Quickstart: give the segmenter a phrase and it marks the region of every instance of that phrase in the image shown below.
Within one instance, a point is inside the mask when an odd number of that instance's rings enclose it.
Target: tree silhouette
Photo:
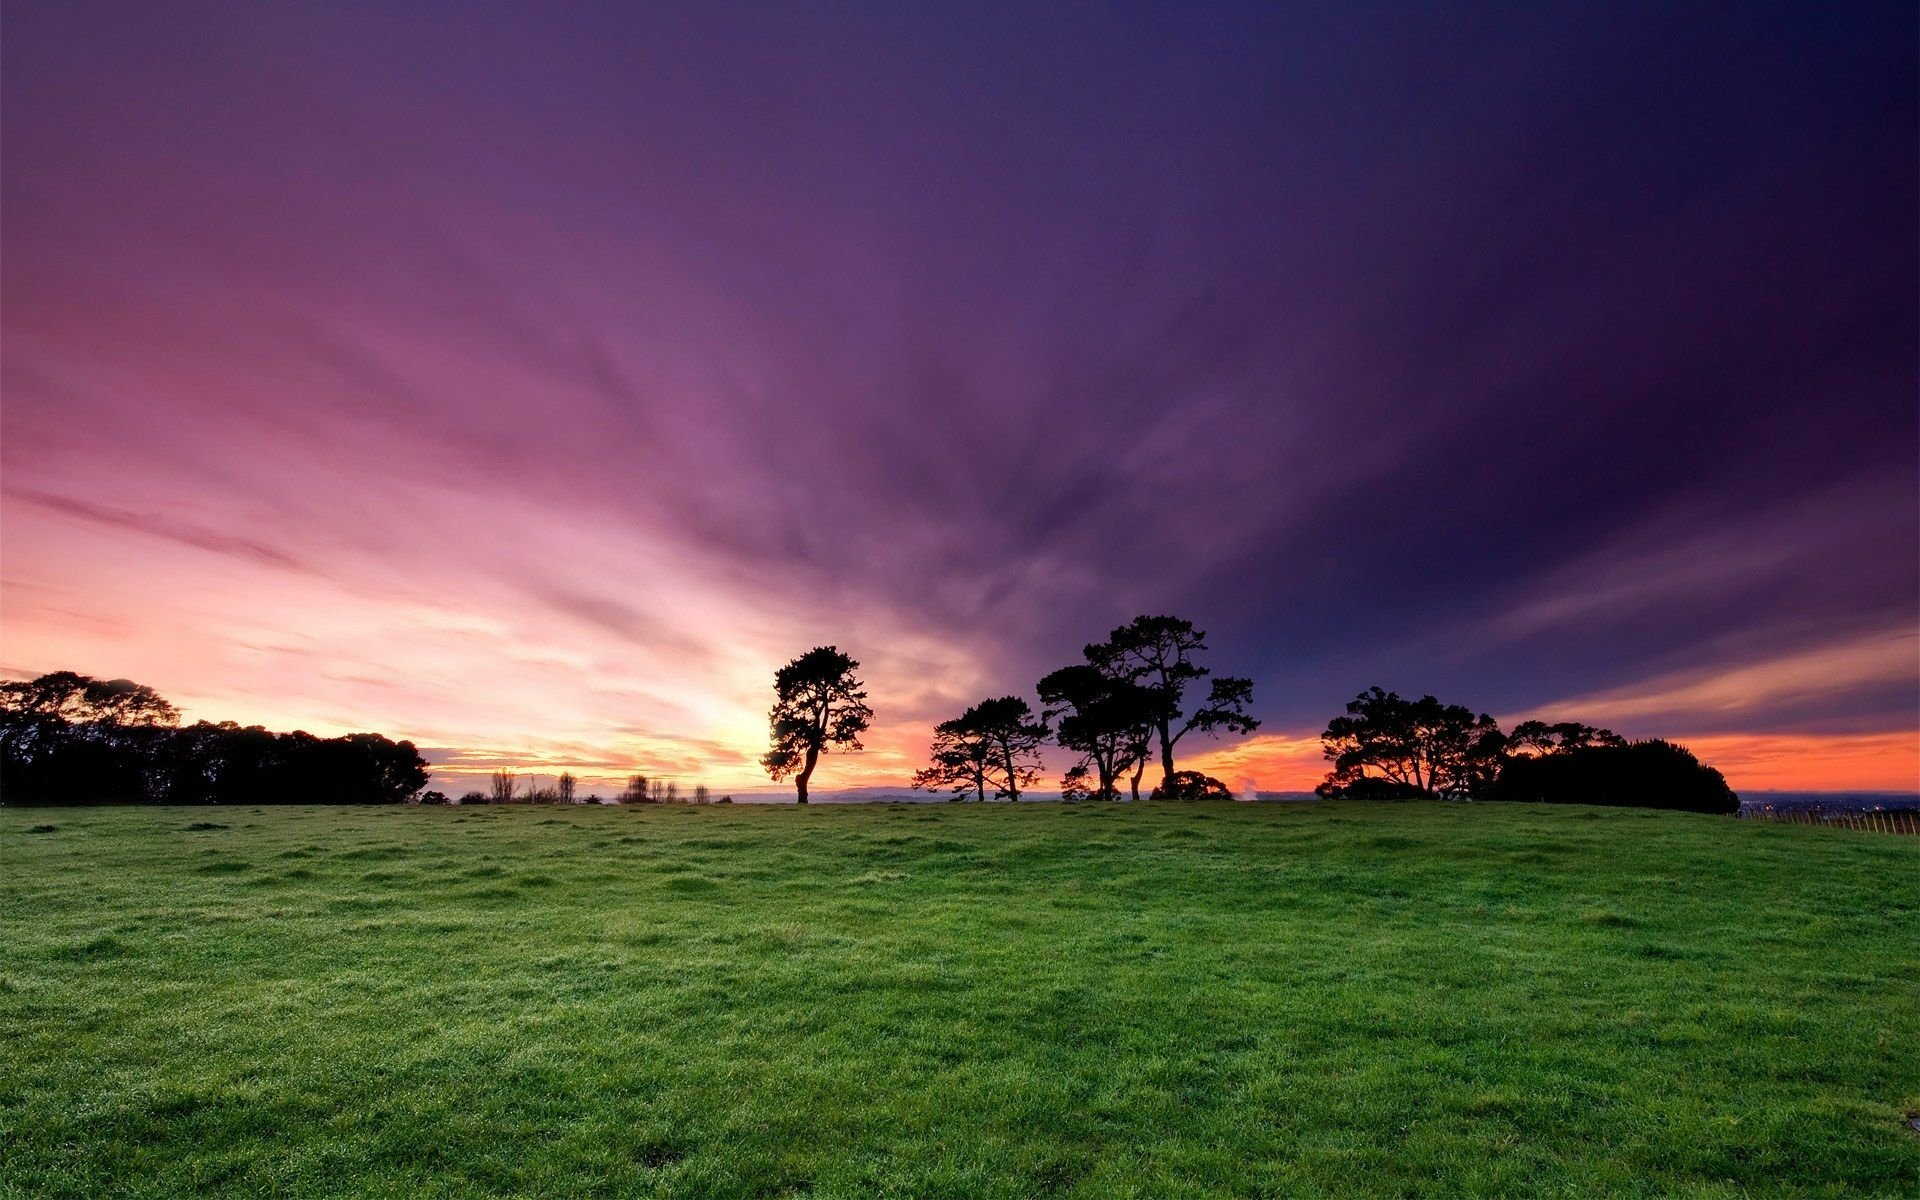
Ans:
[[[150,688],[124,680],[99,681],[73,672],[59,672],[25,683],[0,685],[0,802],[11,804],[165,803],[174,804],[397,803],[414,797],[430,781],[426,765],[412,743],[365,732],[324,739],[302,731],[282,734],[229,721],[176,728],[177,710]]]
[[[972,792],[978,800],[985,800],[987,788],[987,773],[994,760],[994,749],[987,740],[970,729],[963,717],[942,722],[935,726],[934,738],[929,751],[930,765],[916,772],[911,781],[913,789],[932,791],[950,787],[956,799]]]
[[[1223,781],[1196,771],[1179,771],[1174,778],[1174,787],[1168,788],[1164,785],[1155,789],[1150,798],[1154,800],[1204,800],[1233,799],[1233,792]]]
[[[1505,759],[1487,798],[1530,802],[1621,805],[1725,814],[1737,813],[1740,802],[1719,771],[1699,762],[1687,748],[1658,739],[1630,743],[1616,737],[1611,741],[1585,740],[1549,752]]]
[[[1566,753],[1576,749],[1599,747],[1617,747],[1627,745],[1626,739],[1610,730],[1573,722],[1548,723],[1538,720],[1529,720],[1518,723],[1507,737],[1503,749],[1505,756],[1512,758]]]
[[[834,647],[816,647],[777,670],[775,680],[776,701],[770,712],[772,746],[762,761],[772,779],[779,780],[790,774],[795,776],[798,803],[807,804],[809,783],[820,755],[834,748],[861,749],[859,735],[869,727],[873,715],[863,683],[855,676],[859,663]]]
[[[152,688],[126,679],[100,680],[70,671],[48,673],[32,680],[0,684],[0,711],[53,717],[71,723],[104,722],[122,726],[172,726],[178,724],[179,711]]]
[[[1069,787],[1069,791],[1084,791],[1094,799],[1117,799],[1116,780],[1122,772],[1142,765],[1149,751],[1152,733],[1162,705],[1159,695],[1124,676],[1090,662],[1062,668],[1045,676],[1036,687],[1044,705],[1043,720],[1053,724],[1059,745],[1082,755],[1082,767],[1091,768],[1094,788]],[[1134,797],[1138,799],[1138,770],[1134,777]]]
[[[912,786],[923,791],[952,786],[957,796],[972,792],[983,801],[991,784],[994,795],[1018,802],[1021,787],[1029,785],[1038,777],[1038,748],[1048,736],[1047,724],[1036,719],[1030,705],[1023,698],[1009,696],[981,701],[957,717],[936,726],[930,766],[916,773]]]
[[[1158,740],[1163,777],[1160,791],[1170,795],[1180,791],[1176,778],[1174,748],[1186,734],[1197,730],[1211,735],[1223,730],[1242,734],[1254,732],[1261,723],[1247,713],[1254,683],[1245,677],[1212,678],[1206,699],[1190,714],[1184,713],[1186,685],[1212,673],[1193,660],[1195,655],[1206,649],[1205,632],[1196,629],[1190,621],[1170,616],[1141,616],[1111,632],[1107,641],[1085,647],[1088,662],[1124,676],[1153,693],[1158,703],[1153,723]]]
[[[1424,796],[1459,798],[1482,794],[1494,779],[1507,740],[1491,717],[1457,705],[1444,705],[1430,694],[1415,702],[1374,686],[1346,706],[1347,716],[1333,719],[1322,736],[1324,755],[1334,763],[1334,769],[1317,789],[1322,795],[1386,798]]]

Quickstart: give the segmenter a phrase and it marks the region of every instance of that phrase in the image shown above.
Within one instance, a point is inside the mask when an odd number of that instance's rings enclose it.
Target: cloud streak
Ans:
[[[1514,714],[1568,705],[1637,733],[1838,738],[1914,730],[1920,685],[1912,654],[1846,650],[1920,626],[1919,506],[1911,13],[1405,11],[1397,7],[1201,14],[882,13],[863,21],[636,10],[466,14],[456,53],[426,9],[199,10],[16,4],[5,43],[4,514],[8,663],[142,677],[208,716],[386,729],[486,759],[683,765],[732,790],[753,782],[772,667],[814,644],[837,642],[865,661],[881,717],[871,753],[830,766],[842,783],[899,783],[937,720],[1031,681],[1137,611],[1182,611],[1211,631],[1221,667],[1253,676],[1272,742],[1220,755],[1274,787],[1311,783],[1313,732],[1370,683]]]

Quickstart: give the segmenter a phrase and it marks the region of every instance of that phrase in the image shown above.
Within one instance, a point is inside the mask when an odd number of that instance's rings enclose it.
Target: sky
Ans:
[[[987,696],[1018,692],[1136,613],[1179,613],[1210,633],[1209,665],[1253,678],[1261,732],[1192,757],[1238,787],[1309,788],[1324,771],[1316,735],[1364,687],[1433,694],[1501,717],[1573,718],[1686,742],[1741,788],[1920,788],[1920,81],[1911,4],[1153,5],[110,4],[9,0],[0,39],[0,674],[69,669],[150,683],[196,718],[413,738],[453,789],[497,765],[605,782],[635,771],[733,791],[759,787],[773,668],[813,645],[836,644],[861,660],[877,717],[863,753],[826,759],[816,788],[904,785],[936,722]]]

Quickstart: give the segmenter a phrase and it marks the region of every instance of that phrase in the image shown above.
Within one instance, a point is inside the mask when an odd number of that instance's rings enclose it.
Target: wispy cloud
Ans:
[[[207,716],[386,730],[481,757],[709,772],[722,788],[754,781],[773,667],[813,644],[837,642],[864,660],[880,716],[868,752],[829,765],[841,781],[898,782],[924,751],[928,726],[984,695],[1016,692],[1137,611],[1181,611],[1211,630],[1218,668],[1252,676],[1270,737],[1206,752],[1221,771],[1312,782],[1318,725],[1373,682],[1512,713],[1554,707],[1655,732],[1851,735],[1916,724],[1910,680],[1869,644],[1920,623],[1914,259],[1911,42],[1883,12],[1821,10],[1815,59],[1801,30],[1731,18],[1566,10],[1495,28],[1443,10],[1280,9],[1231,17],[1103,12],[1094,24],[1024,17],[1020,33],[908,10],[858,29],[804,14],[745,58],[734,15],[623,6],[487,22],[451,54],[433,19],[316,6],[123,14],[50,7],[11,23],[6,44],[4,543],[7,661],[142,677]]]
[[[29,490],[6,492],[20,501],[54,513],[160,538],[214,553],[233,556],[271,567],[299,571],[312,569],[291,554],[257,539],[222,532],[205,526],[155,513],[145,513],[97,504],[76,498]]]

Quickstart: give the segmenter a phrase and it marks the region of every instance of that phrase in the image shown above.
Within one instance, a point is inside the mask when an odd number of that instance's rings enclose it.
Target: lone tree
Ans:
[[[1031,706],[1021,697],[1008,696],[981,701],[958,717],[936,725],[930,766],[914,774],[913,787],[926,790],[953,787],[956,797],[972,792],[984,802],[990,784],[994,795],[1018,802],[1021,787],[1031,785],[1038,776],[1038,748],[1050,733],[1044,721],[1036,719]]]
[[[496,804],[508,804],[514,801],[517,782],[517,777],[514,772],[503,769],[491,774],[491,795],[490,802]]]
[[[1197,730],[1211,735],[1221,731],[1245,734],[1258,729],[1260,722],[1248,713],[1254,683],[1242,677],[1211,678],[1206,698],[1189,714],[1185,712],[1187,685],[1210,675],[1210,669],[1196,663],[1195,655],[1206,649],[1206,635],[1187,620],[1170,616],[1141,616],[1111,632],[1107,641],[1085,647],[1087,660],[1110,673],[1119,674],[1153,693],[1157,707],[1153,723],[1157,737],[1163,778],[1159,790],[1169,797],[1179,792],[1173,747],[1187,734]]]
[[[1069,772],[1067,794],[1105,800],[1118,798],[1116,779],[1124,772],[1133,770],[1132,791],[1137,800],[1140,774],[1148,754],[1161,700],[1154,692],[1093,663],[1081,663],[1054,671],[1040,681],[1036,688],[1045,707],[1044,719],[1054,724],[1058,744],[1083,756],[1081,764]],[[1083,783],[1091,773],[1095,786],[1088,790]]]
[[[808,804],[808,785],[820,755],[832,748],[861,749],[859,735],[869,727],[872,717],[864,684],[855,676],[859,663],[834,647],[816,647],[778,670],[775,677],[776,701],[770,713],[772,745],[762,761],[772,780],[795,774],[798,804]]]
[[[1347,715],[1333,719],[1322,736],[1324,754],[1335,766],[1316,791],[1325,796],[1381,798],[1441,797],[1462,799],[1486,793],[1499,770],[1507,740],[1491,717],[1458,705],[1444,705],[1431,695],[1412,701],[1374,686],[1347,704]]]

